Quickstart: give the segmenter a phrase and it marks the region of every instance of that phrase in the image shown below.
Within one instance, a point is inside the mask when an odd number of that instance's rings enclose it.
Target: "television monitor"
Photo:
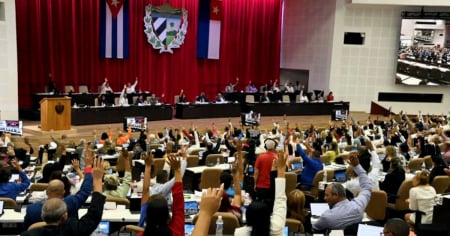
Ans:
[[[129,125],[131,125],[132,131],[137,131],[146,130],[147,126],[147,117],[139,116],[135,117],[124,117],[123,123],[123,127],[124,131],[127,131]]]
[[[15,135],[23,135],[23,121],[19,120],[0,120],[0,131],[8,133]]]
[[[258,126],[260,122],[261,116],[261,114],[259,113],[255,113],[252,111],[248,112],[250,113],[241,113],[241,121],[243,125],[248,126]]]
[[[426,86],[446,86],[450,85],[450,13],[437,12],[431,13],[411,14],[411,12],[402,12],[401,26],[399,38],[399,48],[397,58],[397,64],[395,78],[395,84],[415,86],[421,85]]]
[[[345,120],[347,119],[349,114],[349,110],[347,109],[334,109],[333,111],[332,109],[331,120],[337,121],[340,120]]]

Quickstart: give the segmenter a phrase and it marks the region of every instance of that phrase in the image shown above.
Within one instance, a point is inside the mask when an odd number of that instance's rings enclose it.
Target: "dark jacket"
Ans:
[[[102,194],[95,191],[92,195],[92,201],[90,205],[86,214],[78,220],[77,218],[72,217],[68,218],[65,222],[58,226],[54,225],[50,225],[39,228],[29,231],[25,231],[20,235],[27,236],[58,236],[62,235],[67,236],[89,235],[96,229],[99,224],[101,220],[106,197]]]
[[[388,196],[388,202],[391,203],[395,203],[395,201],[397,197],[398,190],[400,186],[405,179],[405,171],[402,169],[396,169],[390,173],[388,173],[385,177],[384,181],[380,184],[380,189],[386,192]]]

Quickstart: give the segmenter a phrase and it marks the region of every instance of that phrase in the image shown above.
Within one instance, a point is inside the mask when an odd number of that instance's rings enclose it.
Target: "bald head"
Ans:
[[[57,179],[56,179],[49,181],[48,186],[46,192],[49,199],[52,198],[63,198],[64,196],[65,191],[64,188],[64,184],[61,180]]]
[[[42,208],[41,216],[44,221],[48,224],[59,224],[63,222],[67,219],[67,207],[65,203],[62,199],[58,198],[53,198],[46,201]]]

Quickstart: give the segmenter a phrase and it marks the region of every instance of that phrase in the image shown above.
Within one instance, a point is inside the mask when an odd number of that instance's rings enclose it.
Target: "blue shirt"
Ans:
[[[315,176],[317,172],[323,169],[323,165],[320,159],[318,158],[312,158],[307,155],[302,148],[300,144],[297,144],[297,148],[296,149],[301,157],[302,157],[304,165],[300,178],[301,184],[312,186],[313,181]]]
[[[4,197],[9,198],[16,200],[16,198],[19,194],[20,193],[27,189],[30,184],[30,181],[25,173],[26,172],[20,172],[19,175],[22,181],[21,183],[9,182],[4,183],[0,183],[0,197]]]

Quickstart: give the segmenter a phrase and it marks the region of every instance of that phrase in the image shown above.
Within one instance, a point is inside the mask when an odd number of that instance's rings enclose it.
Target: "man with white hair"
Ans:
[[[265,147],[267,151],[259,155],[256,160],[255,165],[254,175],[254,179],[256,195],[257,199],[274,199],[273,193],[271,187],[270,173],[272,168],[273,161],[277,156],[275,149],[277,145],[276,140],[268,138],[264,141]]]

